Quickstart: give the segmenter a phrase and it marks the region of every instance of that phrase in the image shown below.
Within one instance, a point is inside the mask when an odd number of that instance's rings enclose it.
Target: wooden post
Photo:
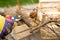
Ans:
[[[17,2],[16,9],[17,7],[16,11],[19,15],[19,12],[21,12],[21,7],[19,1],[20,0],[16,0]]]

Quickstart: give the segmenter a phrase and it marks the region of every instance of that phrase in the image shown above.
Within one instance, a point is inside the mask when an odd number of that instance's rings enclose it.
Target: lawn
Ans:
[[[14,6],[17,4],[16,0],[0,0],[0,7],[3,7]],[[38,0],[19,0],[20,5],[32,4],[37,3],[40,1]]]

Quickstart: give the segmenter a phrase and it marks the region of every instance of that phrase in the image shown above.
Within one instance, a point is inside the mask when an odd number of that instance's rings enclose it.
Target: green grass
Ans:
[[[16,0],[0,0],[0,7],[3,7],[14,6],[17,4]],[[37,3],[38,3],[38,0],[19,0],[20,5],[32,4]]]

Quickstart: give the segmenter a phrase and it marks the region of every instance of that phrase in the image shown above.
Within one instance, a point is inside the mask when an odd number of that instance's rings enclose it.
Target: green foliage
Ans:
[[[12,6],[13,6],[17,4],[16,0],[0,0],[0,7],[4,7],[7,6],[5,7]],[[31,4],[38,3],[39,0],[19,0],[20,5],[22,5]]]

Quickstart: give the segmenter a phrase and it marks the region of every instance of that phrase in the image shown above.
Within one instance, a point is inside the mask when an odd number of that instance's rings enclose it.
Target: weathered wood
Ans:
[[[43,26],[49,23],[54,22],[58,22],[55,20],[49,20],[51,21],[47,21],[42,24],[37,26],[38,27],[33,28],[31,32],[37,29],[38,29]]]
[[[23,25],[15,27],[14,30],[15,33],[14,34],[16,40],[17,40],[29,37],[31,40],[33,39],[36,40],[37,40],[37,37],[39,40],[40,36],[40,31],[36,33],[32,33],[34,34],[30,33],[30,31],[29,27],[25,24],[23,24]],[[32,39],[31,39],[31,38],[32,38]]]
[[[31,34],[29,30],[29,27],[27,25],[23,24],[23,25],[15,27],[14,30],[15,34],[14,32],[15,38],[17,40],[18,38],[18,40],[30,35]],[[25,31],[24,32],[24,30],[25,30]]]

